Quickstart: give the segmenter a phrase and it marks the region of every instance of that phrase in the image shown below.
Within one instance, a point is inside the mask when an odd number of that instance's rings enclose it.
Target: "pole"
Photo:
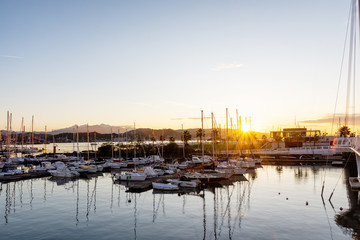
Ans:
[[[204,149],[203,138],[204,134],[203,121],[203,110],[201,110],[201,122],[202,126],[201,133],[201,138],[200,136],[202,150],[202,154],[203,164],[204,162]]]
[[[183,139],[183,157],[185,161],[185,134],[183,129],[183,125],[182,123],[182,127]]]
[[[44,146],[45,154],[47,149],[47,147],[46,149],[47,139],[47,127],[45,124],[45,133]]]
[[[86,159],[90,160],[90,156],[89,152],[90,148],[89,143],[90,139],[89,134],[89,127],[87,123],[87,151],[88,149],[87,154],[88,158]]]
[[[97,146],[96,137],[96,133],[94,130],[94,135],[95,149],[95,155],[94,156],[96,162],[97,159]]]
[[[211,113],[212,125],[212,149],[213,161],[215,158],[215,154],[214,156],[215,148],[215,138],[214,125],[214,121],[213,112]]]
[[[34,116],[32,116],[32,135],[31,140],[32,144],[32,148],[31,152],[33,153],[34,149]]]
[[[119,152],[119,161],[121,158],[121,152],[120,139],[120,132],[118,128],[118,138]]]
[[[228,108],[226,108],[226,154],[228,160]]]
[[[114,150],[113,141],[113,137],[112,126],[111,129],[111,144],[112,154],[111,152],[112,156],[111,154],[113,160],[114,156]]]
[[[22,116],[21,130],[22,134],[21,143],[21,157],[23,153],[24,136],[24,130],[25,132],[24,125],[24,119]]]
[[[135,121],[134,123],[134,130],[133,134],[134,146],[134,158],[136,158],[136,144],[135,135],[135,131],[136,127],[135,126]]]

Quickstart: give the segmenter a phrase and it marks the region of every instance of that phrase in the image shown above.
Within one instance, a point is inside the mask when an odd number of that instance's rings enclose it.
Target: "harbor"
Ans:
[[[262,240],[328,240],[360,240],[360,117],[358,104],[359,52],[360,0],[305,1],[158,1],[83,1],[18,1],[0,0],[0,74],[1,84],[0,125],[0,240],[82,239],[187,240],[192,239],[215,240],[247,239]]]
[[[87,179],[57,179],[50,177],[24,180],[0,184],[0,205],[2,237],[16,239],[37,239],[82,238],[94,239],[99,238],[112,239],[116,238],[129,239],[167,239],[171,238],[182,239],[235,239],[239,238],[254,239],[304,239],[302,232],[306,229],[307,235],[306,239],[354,239],[359,235],[358,225],[350,227],[347,223],[358,219],[348,219],[349,212],[358,211],[358,196],[350,191],[345,179],[349,175],[346,169],[323,166],[273,166],[267,165],[256,169],[251,173],[244,174],[244,178],[217,185],[208,186],[201,190],[186,192],[160,192],[150,189],[139,193],[127,191],[127,186],[113,181],[111,173],[106,173]],[[321,197],[321,186],[325,176],[326,180],[324,195],[324,203]],[[336,189],[330,203],[327,199],[336,185]],[[346,223],[340,220],[347,217]]]

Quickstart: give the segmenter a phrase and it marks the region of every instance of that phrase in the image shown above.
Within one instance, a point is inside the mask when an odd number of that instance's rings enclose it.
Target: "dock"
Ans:
[[[360,183],[358,177],[350,177],[349,179],[349,183],[352,190],[360,190]]]

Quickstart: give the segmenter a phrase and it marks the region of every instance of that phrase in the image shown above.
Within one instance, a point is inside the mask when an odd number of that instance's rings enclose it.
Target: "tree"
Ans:
[[[152,141],[154,147],[154,144],[156,140],[154,136],[153,136],[149,139]]]
[[[178,145],[174,142],[169,141],[171,142],[169,143],[168,144],[164,146],[164,155],[171,159],[175,158],[173,157],[178,157],[179,155],[179,149]],[[169,138],[174,138],[172,137],[171,137]]]
[[[183,133],[183,140],[186,146],[187,144],[188,146],[188,141],[190,141],[192,137],[189,131],[185,130]]]
[[[111,157],[112,153],[112,151],[113,145],[109,143],[103,143],[98,149],[98,157]]]
[[[349,136],[351,132],[349,127],[347,126],[343,126],[341,127],[340,127],[338,131],[339,131],[340,135],[340,137],[347,137]]]
[[[166,140],[165,136],[161,135],[159,138],[160,141],[162,142]]]
[[[205,137],[205,133],[203,129],[199,128],[201,129],[198,129],[196,133],[196,137],[199,138],[200,142],[204,139],[202,138]]]
[[[171,143],[175,143],[175,138],[172,136],[169,137],[169,142]]]

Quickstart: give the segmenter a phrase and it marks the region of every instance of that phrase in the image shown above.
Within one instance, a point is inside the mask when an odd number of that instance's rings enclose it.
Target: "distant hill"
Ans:
[[[127,129],[131,129],[133,127],[129,126],[113,126],[105,124],[101,124],[99,125],[89,125],[89,132],[96,132],[102,134],[110,134],[111,132],[111,128],[113,133],[118,133],[118,130],[120,133],[124,133]],[[83,124],[85,125],[82,125],[78,126],[78,131],[76,125],[66,128],[54,130],[50,132],[49,133],[49,134],[54,135],[56,135],[64,133],[81,132],[87,132],[87,125]]]

